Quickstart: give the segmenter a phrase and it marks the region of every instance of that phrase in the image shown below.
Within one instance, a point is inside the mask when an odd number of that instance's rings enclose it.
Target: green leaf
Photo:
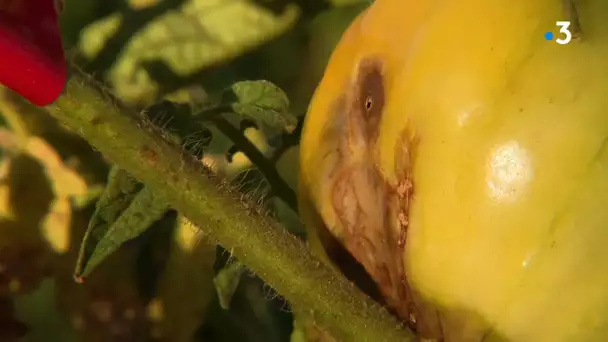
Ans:
[[[245,269],[244,265],[237,261],[235,261],[230,263],[220,270],[213,281],[217,292],[220,306],[227,311],[230,305],[231,300],[239,284],[241,276]]]
[[[96,205],[96,209],[92,217],[82,242],[75,272],[75,278],[80,279],[87,276],[109,256],[114,252],[124,243],[140,235],[165,214],[169,207],[167,202],[153,193],[149,188],[145,187],[127,172],[114,166],[110,173],[107,187]]]
[[[254,120],[262,124],[268,128],[291,132],[297,126],[297,117],[291,113],[289,109],[290,105],[288,97],[279,87],[268,81],[262,80],[257,81],[244,81],[235,83],[230,89],[229,96],[233,97],[232,109],[236,113]]]

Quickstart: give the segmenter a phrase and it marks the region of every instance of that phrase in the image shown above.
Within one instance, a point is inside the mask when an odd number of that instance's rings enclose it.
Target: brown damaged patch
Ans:
[[[153,166],[157,166],[156,165],[158,161],[158,157],[157,153],[153,149],[146,145],[143,145],[140,150],[140,154],[142,158],[143,159]]]
[[[356,259],[375,282],[387,305],[395,314],[423,336],[429,338],[441,338],[435,313],[428,314],[421,311],[422,304],[412,294],[408,287],[402,256],[406,243],[410,207],[414,197],[415,186],[412,175],[417,141],[411,131],[405,130],[396,144],[395,174],[398,181],[388,181],[379,167],[377,140],[386,98],[383,64],[380,59],[370,58],[360,62],[355,80],[336,104],[336,114],[341,127],[337,127],[332,132],[337,143],[336,159],[327,171],[331,184],[329,193],[331,206],[339,222],[339,227],[330,228],[333,234],[351,255]]]

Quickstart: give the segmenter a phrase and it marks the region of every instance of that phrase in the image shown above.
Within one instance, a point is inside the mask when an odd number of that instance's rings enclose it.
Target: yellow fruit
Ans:
[[[311,230],[311,245],[320,242],[327,246],[329,231],[364,267],[377,284],[388,305],[424,335],[452,341],[608,341],[608,149],[608,1],[600,0],[561,1],[555,0],[378,0],[350,26],[335,50],[311,104],[304,128],[301,154],[300,197],[302,216]],[[565,37],[556,21],[571,21],[572,40],[563,46],[554,41]],[[545,40],[546,31],[552,31],[555,39]]]

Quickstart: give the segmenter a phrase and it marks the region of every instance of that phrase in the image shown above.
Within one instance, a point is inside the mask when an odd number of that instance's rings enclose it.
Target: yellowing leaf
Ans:
[[[41,224],[41,230],[43,235],[55,252],[64,254],[70,250],[70,229],[72,217],[72,207],[68,197],[57,197],[51,204],[50,210],[44,218]]]
[[[10,185],[7,178],[10,170],[10,159],[4,158],[0,163],[0,219],[5,220],[10,220],[15,219],[15,217],[11,207],[11,198]]]
[[[55,195],[59,197],[70,196],[85,196],[89,193],[87,184],[84,180],[77,172],[66,166],[60,156],[51,145],[42,139],[37,137],[33,137],[28,139],[24,147],[24,151],[32,157],[40,162],[45,168],[47,175],[52,181],[53,188]]]
[[[81,32],[80,46],[79,47],[84,56],[91,57],[97,55],[103,48],[107,39],[115,33],[123,19],[121,13],[115,13],[101,20],[92,23]]]
[[[37,161],[42,165],[47,176],[51,181],[55,195],[61,197],[67,196],[72,197],[78,197],[87,196],[89,191],[88,186],[84,179],[74,170],[66,165],[54,147],[41,138],[36,136],[26,137],[22,144],[15,133],[5,129],[0,129],[0,148],[12,155],[23,153],[31,157]],[[0,177],[6,176],[8,171],[8,164],[4,164],[10,159],[5,159],[2,168],[5,172],[0,172]]]
[[[92,195],[88,185],[81,175],[64,163],[61,157],[53,147],[40,137],[26,135],[18,140],[17,134],[8,130],[0,129],[0,146],[6,154],[0,163],[0,218],[15,220],[19,220],[36,218],[34,225],[39,228],[42,235],[56,253],[65,253],[69,250],[70,230],[72,222],[72,202],[81,202]],[[39,199],[41,190],[38,183],[32,181],[31,176],[24,176],[23,172],[31,172],[30,167],[25,166],[26,170],[22,170],[12,162],[23,159],[22,157],[32,158],[42,167],[40,170],[41,182],[50,184],[55,198],[49,198],[50,203],[42,203],[34,204],[28,197]],[[28,178],[22,183],[27,186],[20,189],[15,195],[12,188],[20,183],[11,177],[11,173],[15,173],[19,176]],[[20,206],[18,202],[23,202]]]
[[[163,61],[174,72],[179,75],[187,75],[204,68],[235,57],[247,52],[276,37],[291,27],[299,16],[299,8],[292,4],[287,5],[282,13],[276,14],[250,0],[190,0],[179,10],[168,12],[134,35],[121,54],[121,58],[116,63],[108,76],[118,95],[127,101],[149,101],[155,99],[159,86],[153,82],[141,63],[148,61]],[[87,28],[82,35],[81,48],[88,58],[95,58],[101,47],[109,39],[120,17],[112,16]]]

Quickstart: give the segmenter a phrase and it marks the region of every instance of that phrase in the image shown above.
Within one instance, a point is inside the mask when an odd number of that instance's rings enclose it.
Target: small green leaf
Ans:
[[[241,276],[245,269],[244,265],[237,261],[230,263],[220,270],[214,279],[214,282],[218,296],[220,305],[223,309],[228,310],[230,305],[231,300],[239,284]]]
[[[76,279],[81,279],[89,274],[124,243],[138,236],[164,215],[169,207],[167,202],[156,195],[150,190],[125,171],[114,166],[110,172],[108,184],[97,204],[80,248],[75,274]]]
[[[232,109],[236,113],[254,120],[260,122],[268,128],[291,132],[297,126],[297,117],[290,112],[289,108],[290,104],[287,96],[279,87],[268,81],[261,80],[257,81],[244,81],[235,83],[230,89],[234,98],[232,105]]]

